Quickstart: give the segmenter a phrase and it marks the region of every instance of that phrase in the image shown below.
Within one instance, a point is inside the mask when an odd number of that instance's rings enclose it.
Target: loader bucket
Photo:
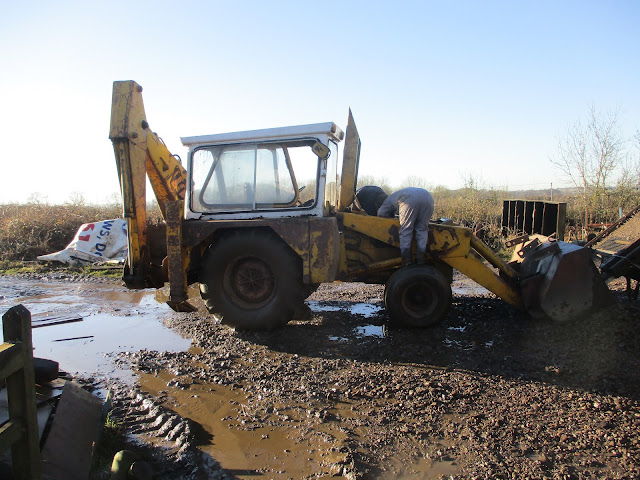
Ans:
[[[591,250],[572,244],[559,241],[552,241],[545,237],[538,237],[520,246],[513,255],[516,260],[515,268],[519,271],[521,298],[526,309],[534,318],[549,319],[559,322],[578,320],[583,317],[602,307],[613,303],[613,298],[592,260]]]

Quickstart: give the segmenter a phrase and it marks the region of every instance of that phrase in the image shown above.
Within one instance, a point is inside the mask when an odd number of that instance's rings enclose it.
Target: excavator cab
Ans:
[[[225,219],[274,218],[303,215],[324,216],[326,211],[324,199],[335,204],[337,144],[343,137],[343,133],[334,123],[327,123],[182,138],[183,144],[189,148],[188,163],[189,187],[186,198],[186,219]]]

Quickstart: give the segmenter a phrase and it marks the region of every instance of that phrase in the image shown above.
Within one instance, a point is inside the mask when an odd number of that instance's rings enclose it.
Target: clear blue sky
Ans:
[[[487,186],[518,188],[561,184],[548,160],[567,126],[586,116],[591,105],[604,112],[619,108],[623,133],[630,136],[640,127],[640,1],[397,1],[275,1],[32,2],[5,2],[0,17],[0,141],[5,175],[0,190],[0,202],[25,201],[35,192],[56,204],[79,192],[91,203],[104,202],[118,192],[115,163],[108,135],[112,81],[134,79],[143,86],[148,122],[175,154],[186,155],[178,137],[269,127],[330,121],[346,127],[347,110],[351,106],[362,138],[361,174],[387,178],[393,186],[411,175],[425,178],[429,184],[458,188],[470,174]]]

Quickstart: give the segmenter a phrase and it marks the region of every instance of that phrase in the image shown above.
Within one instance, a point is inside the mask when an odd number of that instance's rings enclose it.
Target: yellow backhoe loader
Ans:
[[[186,169],[149,127],[144,110],[140,86],[132,81],[114,81],[110,135],[116,158],[128,231],[129,253],[122,279],[129,288],[157,288],[169,283],[168,304],[177,311],[192,309],[188,301],[188,286],[197,283],[208,310],[221,316],[223,322],[239,329],[272,329],[285,325],[308,296],[323,282],[352,281],[385,284],[384,305],[391,321],[409,327],[426,327],[441,321],[450,306],[453,269],[458,270],[515,307],[529,311],[533,316],[565,321],[584,315],[608,300],[608,291],[585,249],[545,238],[534,238],[520,245],[512,263],[506,263],[466,227],[431,221],[426,264],[402,266],[398,239],[399,220],[366,214],[355,195],[361,141],[350,111],[346,134],[333,122],[181,138],[188,150]],[[148,177],[165,221],[162,225],[147,226],[145,185]],[[345,139],[342,158],[338,158],[338,143]]]

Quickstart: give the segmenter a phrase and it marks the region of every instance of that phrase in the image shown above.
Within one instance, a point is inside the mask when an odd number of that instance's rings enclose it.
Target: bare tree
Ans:
[[[640,131],[637,131],[631,140],[631,150],[621,163],[620,173],[617,180],[616,191],[618,199],[618,205],[620,209],[630,209],[635,207],[640,201]]]
[[[400,188],[412,187],[423,188],[428,190],[432,190],[432,185],[428,182],[426,178],[420,176],[414,175],[409,175],[400,183]]]
[[[562,172],[566,179],[580,191],[584,210],[585,226],[589,223],[589,214],[597,210],[600,198],[606,196],[606,190],[610,185],[614,172],[619,168],[624,157],[625,141],[619,126],[619,111],[615,110],[604,114],[598,113],[592,105],[585,124],[579,121],[567,128],[566,136],[558,140],[557,155],[551,158],[551,163]]]
[[[378,177],[371,175],[358,175],[357,188],[368,185],[374,185],[378,186],[383,189],[387,193],[391,193],[393,190],[392,186],[388,183],[388,178],[382,177]]]
[[[636,189],[640,189],[640,130],[636,130],[633,140],[634,144],[634,148],[633,159],[631,165],[632,174],[635,181],[635,185]]]
[[[84,194],[80,192],[75,191],[70,193],[67,201],[65,201],[65,204],[72,206],[82,206],[86,205],[86,200]]]

